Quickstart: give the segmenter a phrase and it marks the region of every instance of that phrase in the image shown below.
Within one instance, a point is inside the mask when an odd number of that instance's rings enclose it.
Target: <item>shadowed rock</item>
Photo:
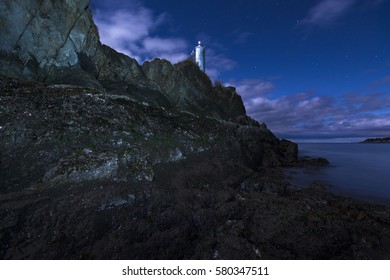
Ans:
[[[0,139],[0,259],[311,259],[337,258],[370,259],[389,258],[390,215],[388,209],[333,196],[317,186],[304,190],[291,190],[278,167],[299,165],[297,144],[277,139],[269,129],[246,115],[242,100],[233,87],[216,86],[193,62],[186,61],[173,65],[169,61],[157,59],[140,66],[135,60],[101,44],[88,7],[89,1],[18,0],[0,2],[0,75]],[[314,160],[323,165],[325,160]]]

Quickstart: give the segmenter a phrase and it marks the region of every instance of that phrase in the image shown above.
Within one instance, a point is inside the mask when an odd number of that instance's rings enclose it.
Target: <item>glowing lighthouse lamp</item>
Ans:
[[[198,44],[195,48],[194,53],[195,58],[195,62],[204,73],[205,71],[205,46],[202,45],[200,40],[199,42],[198,40]]]

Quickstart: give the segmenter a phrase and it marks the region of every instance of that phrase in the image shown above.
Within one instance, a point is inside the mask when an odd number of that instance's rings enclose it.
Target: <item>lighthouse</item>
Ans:
[[[195,48],[194,52],[195,58],[195,62],[204,73],[205,71],[205,46],[202,45],[201,41],[198,41],[198,45]]]

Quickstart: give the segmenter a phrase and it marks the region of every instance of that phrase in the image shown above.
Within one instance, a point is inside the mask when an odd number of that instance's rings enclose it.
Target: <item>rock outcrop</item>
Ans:
[[[215,84],[189,60],[173,65],[165,60],[156,59],[141,66],[135,60],[101,44],[89,8],[89,1],[7,0],[0,3],[0,259],[185,259],[332,258],[389,258],[390,248],[386,238],[389,234],[389,211],[383,208],[363,205],[322,192],[316,188],[306,191],[290,190],[278,167],[299,165],[297,145],[289,141],[277,139],[267,127],[246,115],[242,100],[234,88]]]
[[[382,138],[369,138],[359,143],[390,143],[390,137],[386,137]]]
[[[383,207],[370,205],[331,195],[318,186],[303,190],[290,189],[280,170],[270,167],[288,165],[296,161],[296,146],[287,141],[280,141],[264,126],[247,126],[183,112],[144,105],[130,100],[125,96],[108,95],[101,91],[87,88],[50,86],[7,78],[0,78],[0,259],[330,259],[389,259],[390,211]]]
[[[234,161],[257,170],[268,167],[285,165],[297,159],[296,145],[290,142],[281,142],[267,129],[241,125],[230,122],[221,122],[208,117],[195,115],[141,104],[130,100],[124,96],[116,96],[104,94],[97,90],[68,87],[55,87],[9,79],[0,78],[0,98],[2,106],[0,126],[1,134],[0,146],[2,150],[1,175],[1,191],[11,191],[17,189],[25,189],[37,184],[45,187],[53,184],[108,180],[125,181],[153,181],[156,166],[200,155],[210,157],[215,157],[228,161]],[[14,158],[24,159],[14,161]]]
[[[221,159],[232,160],[256,170],[266,167],[283,165],[297,160],[297,147],[294,143],[279,140],[264,125],[260,125],[246,115],[242,100],[233,87],[214,86],[207,75],[189,60],[172,65],[169,61],[156,59],[141,66],[134,60],[100,43],[97,28],[93,22],[88,0],[79,1],[20,0],[1,2],[0,20],[1,24],[0,63],[0,74],[12,77],[41,82],[46,85],[30,83],[26,89],[21,81],[3,78],[2,90],[7,92],[2,98],[2,102],[9,105],[2,107],[2,147],[6,164],[2,170],[3,182],[8,190],[15,188],[14,178],[28,178],[22,188],[34,182],[46,184],[62,182],[76,182],[105,179],[127,180],[133,178],[153,180],[153,166],[157,163],[167,163],[173,158],[188,156],[207,151]],[[27,170],[17,162],[10,160],[14,157],[29,158],[26,162],[40,158],[31,174],[31,166],[26,166]],[[105,151],[97,155],[81,154],[81,161],[75,151],[89,151],[87,144]],[[77,167],[82,161],[92,166]],[[82,96],[87,92],[96,92],[100,94]],[[30,94],[18,95],[24,90]],[[140,108],[133,104],[143,103]],[[138,109],[129,112],[129,107]],[[29,112],[26,120],[24,112]],[[67,149],[59,149],[64,144]],[[67,94],[58,96],[62,91]],[[138,167],[129,169],[129,165]],[[150,149],[150,142],[155,144]],[[80,117],[69,117],[74,114]]]
[[[0,74],[49,83],[64,83],[95,87],[101,87],[100,82],[115,80],[142,85],[149,85],[139,65],[135,60],[120,54],[99,42],[98,30],[93,21],[89,8],[90,0],[73,1],[27,0],[20,0],[16,1],[0,1],[0,33],[2,39],[0,43]]]
[[[165,60],[156,59],[143,64],[143,69],[146,75],[149,79],[157,84],[159,90],[169,101],[172,107],[184,110],[201,115],[206,115],[218,119],[222,119],[237,122],[240,117],[246,116],[246,112],[242,100],[233,87],[224,87],[220,85],[213,85],[210,79],[206,74],[199,70],[199,67],[190,60],[186,60],[176,64],[172,65],[169,61]]]
[[[232,88],[213,88],[210,79],[192,63],[185,62],[174,65],[167,61],[158,59],[146,63],[141,67],[136,60],[117,52],[109,47],[100,43],[97,28],[94,23],[89,8],[89,0],[63,2],[46,0],[35,1],[29,0],[1,1],[0,6],[0,33],[2,39],[0,43],[0,74],[13,77],[52,84],[68,84],[95,88],[113,94],[125,94],[134,100],[162,107],[175,108],[222,119],[235,121],[237,117],[245,115],[245,110],[241,99]]]

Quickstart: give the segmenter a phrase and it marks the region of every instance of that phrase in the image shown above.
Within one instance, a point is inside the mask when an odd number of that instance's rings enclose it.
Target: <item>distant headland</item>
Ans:
[[[390,143],[390,137],[386,137],[382,138],[369,138],[359,143]]]

